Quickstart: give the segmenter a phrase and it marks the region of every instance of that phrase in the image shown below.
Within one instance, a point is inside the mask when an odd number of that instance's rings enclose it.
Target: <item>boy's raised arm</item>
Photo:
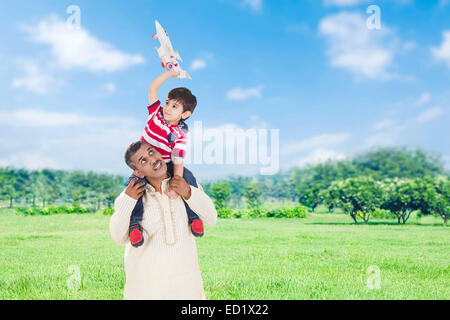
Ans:
[[[167,70],[157,77],[151,84],[149,88],[149,104],[151,104],[157,100],[158,100],[158,90],[161,85],[167,80],[172,77],[176,78],[179,74],[180,73],[172,69],[171,71]]]

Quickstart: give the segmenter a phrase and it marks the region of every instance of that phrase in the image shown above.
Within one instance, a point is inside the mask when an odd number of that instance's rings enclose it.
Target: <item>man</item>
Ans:
[[[137,179],[132,180],[128,186],[115,201],[115,211],[110,220],[110,232],[114,241],[120,245],[125,245],[125,265],[126,281],[124,291],[124,299],[206,299],[199,267],[195,239],[189,228],[185,205],[183,199],[196,214],[201,218],[205,225],[214,226],[217,220],[217,213],[211,199],[205,194],[200,186],[196,188],[187,184],[185,180],[179,176],[169,177],[166,164],[157,150],[145,142],[139,141],[130,145],[125,155],[125,160],[139,178],[146,178],[148,185],[142,182],[136,183]],[[143,219],[141,224],[144,240],[143,246],[138,247],[131,246],[129,239],[129,223],[133,208],[140,197],[142,197],[144,209]],[[166,195],[171,189],[179,195],[176,199],[172,200]]]

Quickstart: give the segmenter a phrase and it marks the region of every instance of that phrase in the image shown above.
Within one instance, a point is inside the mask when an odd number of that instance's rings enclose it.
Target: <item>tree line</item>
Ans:
[[[7,202],[7,206],[11,207],[16,206],[21,206],[44,207],[54,204],[63,204],[70,203],[74,206],[88,206],[97,210],[101,207],[111,207],[115,199],[124,187],[124,176],[90,172],[56,170],[48,169],[36,170],[16,169],[8,167],[6,168],[0,168],[0,199]]]
[[[205,188],[214,199],[217,206],[241,207],[243,200],[250,207],[258,207],[261,202],[273,199],[283,199],[298,202],[313,211],[321,204],[326,205],[330,212],[335,208],[339,208],[350,215],[356,223],[361,220],[367,223],[371,214],[376,210],[387,210],[397,217],[399,223],[406,223],[412,211],[420,210],[422,215],[435,214],[441,216],[446,224],[450,213],[449,173],[445,170],[441,156],[428,154],[424,151],[419,149],[413,150],[397,147],[385,147],[367,151],[351,158],[335,162],[331,161],[302,168],[293,168],[285,172],[272,176],[259,176],[254,178],[244,177],[231,177],[225,181],[206,183]]]
[[[388,210],[397,216],[399,222],[405,223],[412,211],[419,210],[423,214],[440,214],[446,222],[448,215],[448,182],[449,174],[444,168],[443,162],[440,156],[429,154],[419,149],[414,150],[398,147],[387,147],[370,150],[340,161],[323,163],[300,168],[295,167],[271,176],[233,176],[217,181],[201,181],[203,188],[214,200],[218,208],[246,209],[253,208],[260,208],[263,202],[281,200],[299,203],[313,211],[320,205],[326,205],[330,212],[339,207],[356,221],[367,222],[372,211],[378,209]],[[88,206],[97,210],[101,207],[111,207],[115,198],[123,190],[126,177],[118,175],[104,174],[90,172],[57,170],[47,169],[30,171],[25,169],[8,168],[0,168],[0,199],[8,206],[36,206],[45,207],[52,204],[65,203]]]

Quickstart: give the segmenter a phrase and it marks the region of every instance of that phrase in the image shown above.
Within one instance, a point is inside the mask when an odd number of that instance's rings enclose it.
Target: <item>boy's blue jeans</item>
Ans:
[[[143,210],[142,196],[137,201],[137,202],[132,212],[131,216],[130,221],[136,221],[140,222],[143,218],[143,214],[144,208]],[[183,173],[183,177],[186,182],[191,186],[198,187],[196,180],[191,171],[185,168],[184,167]],[[200,220],[197,214],[193,212],[183,199],[185,206],[186,210],[190,223],[194,220]],[[146,184],[149,182],[144,178],[139,178],[133,174],[129,177],[127,186],[133,178],[138,178],[138,182],[143,182]],[[173,176],[173,163],[167,163],[167,170],[170,175]]]

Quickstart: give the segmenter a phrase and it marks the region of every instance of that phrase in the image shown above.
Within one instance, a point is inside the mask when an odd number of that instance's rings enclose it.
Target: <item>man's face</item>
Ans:
[[[160,153],[156,149],[149,145],[144,143],[136,153],[130,158],[136,168],[134,172],[135,175],[141,178],[145,177],[149,179],[156,179],[161,178],[166,176],[167,172],[167,168],[166,164],[163,160]]]

